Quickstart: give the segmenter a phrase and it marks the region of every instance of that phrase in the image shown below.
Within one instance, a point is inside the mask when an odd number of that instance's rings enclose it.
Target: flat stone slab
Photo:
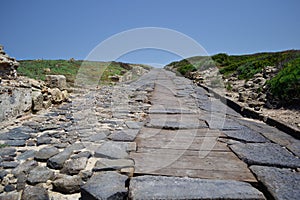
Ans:
[[[185,122],[179,121],[171,121],[155,120],[151,120],[150,122],[146,124],[146,127],[160,129],[174,130],[183,129],[191,129],[206,128],[208,127],[205,121],[200,121],[200,120],[196,122],[191,122],[183,121]]]
[[[111,134],[108,138],[115,141],[127,141],[132,142],[134,141],[136,137],[139,132],[139,129],[123,129],[125,130],[116,131]]]
[[[249,143],[245,144],[239,143],[241,144],[234,144],[229,146],[238,156],[241,159],[245,162],[250,165],[260,165],[271,166],[284,167],[299,168],[300,166],[300,159],[294,156],[285,149],[280,146],[281,145],[270,143]]]
[[[59,153],[59,150],[55,147],[49,146],[51,147],[45,147],[41,149],[37,152],[36,151],[35,158],[37,160],[42,161],[46,161],[50,158],[54,156]]]
[[[162,109],[152,109],[150,108],[148,112],[150,114],[195,114],[196,112],[194,111],[183,109],[168,108]]]
[[[84,200],[92,200],[111,199],[125,199],[125,196],[126,198],[128,192],[125,186],[125,183],[128,178],[127,176],[114,172],[101,172],[103,173],[95,174],[90,178],[86,184],[81,187],[81,199]]]
[[[30,171],[27,181],[31,184],[45,183],[48,180],[52,180],[54,177],[54,172],[49,169],[46,167],[39,166]]]
[[[259,133],[246,127],[239,130],[223,131],[224,134],[229,137],[232,138],[240,140],[247,142],[251,142],[260,143],[271,142],[268,140]]]
[[[299,199],[300,195],[300,173],[298,172],[292,172],[291,170],[287,169],[281,169],[273,167],[253,166],[250,167],[253,173],[255,173],[259,181],[263,183],[274,198],[275,199]]]
[[[97,133],[93,134],[90,134],[90,135],[86,137],[82,137],[81,140],[81,141],[88,142],[96,142],[101,141],[105,139],[106,139],[107,136],[103,133]]]
[[[136,149],[136,144],[133,142],[120,142],[108,141],[100,146],[95,152],[95,157],[108,158],[114,159],[127,158],[129,154],[128,153],[128,152],[137,150]]]
[[[225,115],[218,115],[211,113],[213,114],[209,115],[200,116],[200,119],[205,120],[206,120],[208,124],[210,129],[231,130],[240,130],[244,128],[245,127],[239,124],[239,123],[229,119],[227,119]]]
[[[182,178],[175,177],[153,176],[140,176],[132,178],[130,182],[129,193],[129,198],[134,199],[265,199],[263,194],[248,183],[236,181],[224,180],[210,180],[204,179]]]
[[[128,128],[131,129],[140,129],[143,125],[143,123],[141,122],[130,121],[126,121],[125,123]]]
[[[64,172],[68,174],[73,175],[77,174],[82,170],[84,170],[87,164],[88,158],[86,157],[78,157],[80,158],[71,159],[67,160],[64,164],[64,166],[62,170]]]
[[[59,169],[63,168],[63,165],[66,160],[71,156],[72,152],[73,151],[67,150],[67,147],[65,150],[57,154],[49,159],[48,158],[47,165],[47,166],[53,169]]]
[[[135,166],[134,165],[134,161],[131,159],[112,159],[100,158],[96,163],[93,169],[93,171],[100,171],[115,170],[119,170],[123,168],[127,168]]]

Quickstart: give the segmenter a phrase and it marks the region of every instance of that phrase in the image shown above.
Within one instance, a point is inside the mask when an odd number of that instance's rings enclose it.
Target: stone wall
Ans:
[[[10,58],[4,51],[2,46],[0,46],[0,122],[8,120],[14,117],[20,116],[30,112],[36,112],[45,109],[49,108],[53,104],[58,104],[68,100],[69,95],[66,89],[66,80],[65,76],[61,75],[48,75],[46,78],[46,82],[36,80],[25,77],[17,76],[16,68],[20,65],[14,58]]]
[[[16,71],[19,65],[19,64],[14,58],[8,57],[10,56],[6,54],[2,45],[0,45],[0,77],[5,78],[11,79],[15,79],[17,76],[17,71]]]
[[[4,121],[4,120],[14,116],[17,116],[31,110],[32,104],[32,92],[30,88],[18,88],[8,87],[2,88],[1,86],[0,93],[0,121]]]

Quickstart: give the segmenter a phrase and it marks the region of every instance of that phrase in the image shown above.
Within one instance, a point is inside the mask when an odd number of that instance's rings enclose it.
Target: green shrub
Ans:
[[[178,71],[183,75],[187,75],[187,73],[192,72],[197,70],[194,65],[190,64],[188,64],[183,66],[182,66],[178,68]]]
[[[283,102],[286,103],[297,101],[299,101],[300,97],[300,58],[298,58],[294,60],[285,64],[284,68],[273,78],[267,82],[267,84],[270,88],[270,92],[276,97]]]

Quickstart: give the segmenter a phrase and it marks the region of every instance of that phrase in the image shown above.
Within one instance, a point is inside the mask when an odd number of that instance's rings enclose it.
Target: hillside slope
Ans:
[[[65,75],[69,86],[73,86],[79,76],[83,74],[87,77],[86,80],[94,83],[103,84],[107,84],[120,81],[119,79],[127,73],[132,71],[131,75],[135,76],[134,72],[137,71],[136,68],[142,68],[147,70],[151,67],[143,65],[131,64],[116,62],[108,62],[88,61],[84,61],[71,59],[69,60],[23,60],[19,61],[20,65],[18,69],[18,74],[31,78],[39,80],[45,80],[45,76],[50,74],[57,75]],[[129,77],[134,79],[135,77]],[[138,76],[138,74],[135,75]]]
[[[245,55],[233,56],[225,54],[218,54],[211,57],[194,57],[171,63],[166,66],[166,68],[179,73],[186,77],[194,79],[196,74],[205,75],[206,71],[204,70],[212,69],[213,67],[217,67],[223,79],[226,88],[230,91],[237,88],[233,88],[236,82],[239,81],[243,82],[245,87],[254,83],[249,80],[255,79],[257,83],[260,81],[256,78],[260,78],[262,82],[257,89],[257,93],[265,93],[269,101],[267,106],[275,106],[277,107],[290,105],[299,103],[300,95],[300,50],[291,50],[289,51],[270,53],[260,53],[249,55]]]
[[[249,55],[235,55],[219,54],[209,57],[205,57],[201,56],[189,58],[168,64],[165,68],[175,72],[193,80],[194,82],[203,84],[212,88],[222,89],[225,95],[242,105],[253,109],[259,112],[263,112],[268,115],[278,117],[294,126],[300,129],[300,119],[298,119],[300,112],[300,50],[290,50],[288,51],[269,53],[260,53]]]

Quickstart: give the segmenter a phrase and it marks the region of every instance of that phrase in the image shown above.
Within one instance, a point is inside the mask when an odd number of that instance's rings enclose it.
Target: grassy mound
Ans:
[[[289,50],[289,51],[269,53],[260,53],[248,55],[228,55],[223,53],[215,55],[211,57],[203,57],[203,56],[188,58],[177,62],[173,62],[167,65],[166,68],[171,68],[176,71],[185,76],[188,76],[189,72],[205,70],[210,67],[218,67],[220,72],[224,78],[229,77],[233,75],[237,76],[239,80],[248,80],[254,77],[254,75],[262,71],[266,66],[274,66],[280,70],[278,74],[266,83],[269,88],[269,92],[276,98],[280,100],[282,104],[295,103],[295,102],[299,104],[300,100],[300,50]]]
[[[78,73],[83,73],[89,78],[91,82],[94,81],[99,81],[99,75],[101,75],[100,82],[101,84],[110,82],[109,76],[120,75],[125,73],[131,69],[131,65],[123,63],[115,62],[101,62],[87,61],[63,60],[24,60],[20,61],[20,65],[18,69],[18,74],[31,78],[39,80],[45,80],[45,76],[48,74],[61,75],[65,75],[67,79],[68,84],[73,85]]]

